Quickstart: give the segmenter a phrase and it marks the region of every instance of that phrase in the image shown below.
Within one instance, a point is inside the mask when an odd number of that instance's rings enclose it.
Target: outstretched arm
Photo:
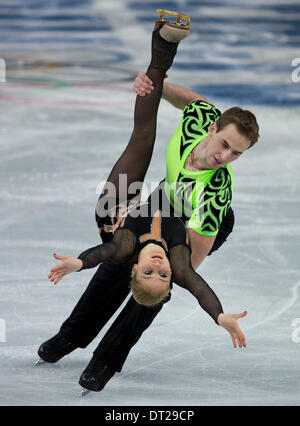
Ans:
[[[238,347],[237,346],[237,344],[240,348],[242,347],[246,347],[246,340],[244,335],[241,329],[240,328],[237,320],[246,316],[248,311],[244,311],[244,312],[237,314],[227,314],[221,313],[218,318],[218,324],[220,325],[228,331],[231,336],[234,348]]]
[[[164,82],[162,94],[162,98],[171,104],[176,108],[183,110],[186,105],[196,100],[204,101],[210,103],[205,97],[194,91],[184,87],[169,83]],[[136,93],[140,96],[144,96],[153,92],[154,87],[151,80],[146,73],[139,73],[134,82],[133,88]]]
[[[55,285],[66,275],[70,273],[79,271],[85,269],[92,268],[96,266],[100,263],[108,259],[113,258],[117,250],[117,246],[111,242],[89,248],[81,253],[77,258],[70,256],[63,256],[55,254],[53,255],[56,260],[60,260],[61,262],[52,268],[48,277]]]
[[[219,325],[226,329],[230,334],[234,346],[246,347],[246,342],[245,337],[239,326],[237,320],[245,316],[247,312],[240,314],[229,314],[223,313],[223,309],[221,303],[216,295],[202,277],[193,270],[190,260],[190,252],[187,246],[183,245],[179,245],[170,250],[170,263],[172,271],[172,279],[175,283],[188,290],[195,296],[201,306],[215,321]]]
[[[134,252],[136,241],[136,237],[130,230],[123,228],[116,232],[111,242],[105,243],[88,249],[81,253],[77,258],[70,256],[60,256],[55,254],[54,257],[57,260],[61,260],[61,262],[51,269],[50,273],[48,277],[55,285],[67,274],[85,269],[92,268],[107,260],[111,260],[117,263],[122,261],[131,256]]]
[[[66,275],[73,272],[79,271],[82,267],[83,264],[81,260],[77,258],[70,256],[64,256],[58,255],[54,252],[53,256],[56,260],[60,260],[61,262],[52,268],[48,276],[49,280],[55,284],[56,284]]]
[[[176,246],[170,250],[169,255],[170,264],[172,271],[172,279],[175,283],[191,292],[197,300],[200,305],[214,320],[218,325],[218,317],[223,311],[222,306],[217,296],[201,276],[195,272],[191,265],[190,258],[190,251],[188,247],[182,244]]]

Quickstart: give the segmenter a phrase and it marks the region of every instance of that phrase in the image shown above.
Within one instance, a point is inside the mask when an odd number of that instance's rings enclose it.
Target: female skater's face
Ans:
[[[169,261],[163,249],[159,246],[155,244],[148,244],[140,253],[139,257],[138,264],[133,267],[133,273],[136,273],[136,277],[138,281],[142,282],[149,286],[154,290],[164,287],[170,283],[171,275],[171,270]]]
[[[206,154],[206,161],[210,169],[216,169],[227,164],[232,162],[237,159],[242,155],[244,151],[248,149],[250,145],[250,141],[243,135],[239,133],[236,127],[233,123],[227,125],[221,130],[217,132],[216,123],[213,123],[210,128],[209,133],[209,141],[207,145]]]

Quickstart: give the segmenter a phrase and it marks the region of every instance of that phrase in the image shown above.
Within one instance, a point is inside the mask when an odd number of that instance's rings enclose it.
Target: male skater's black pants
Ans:
[[[70,316],[63,324],[60,331],[66,335],[72,342],[84,348],[92,341],[121,305],[130,292],[129,286],[132,264],[115,264],[107,262],[100,265]],[[170,299],[170,296],[154,307],[147,307],[139,304],[131,297],[123,309],[104,336],[94,353],[99,357],[113,370],[120,371],[131,349],[137,342],[143,333],[150,325],[165,303]],[[230,208],[223,221],[213,247],[209,254],[211,254],[221,246],[233,229],[234,221],[234,212]]]
[[[115,264],[107,262],[100,265],[97,271],[92,278],[88,286],[68,319],[62,325],[60,330],[71,342],[76,344],[80,347],[84,348],[92,341],[121,305],[130,292],[129,285],[132,264]],[[139,339],[144,331],[148,328],[168,298],[154,307],[147,307],[136,303],[132,296],[131,297],[102,340],[94,353],[102,359],[112,369],[116,371],[121,371],[123,365],[131,349]]]

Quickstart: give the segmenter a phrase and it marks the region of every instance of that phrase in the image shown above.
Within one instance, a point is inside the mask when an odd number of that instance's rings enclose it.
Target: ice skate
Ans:
[[[178,43],[189,35],[190,31],[190,18],[187,16],[177,12],[174,12],[162,9],[157,9],[156,11],[160,16],[160,20],[156,21],[156,25],[155,29],[159,28],[160,25],[162,25],[159,31],[160,35],[166,40],[170,42]],[[177,22],[176,23],[168,22],[163,18],[167,15],[176,18]],[[185,20],[185,24],[181,23]]]
[[[83,397],[87,395],[87,394],[91,392],[89,389],[82,388],[80,396]]]
[[[163,70],[165,73],[171,66],[176,54],[179,42],[188,36],[190,32],[189,25],[190,19],[184,15],[174,12],[158,9],[157,11],[160,15],[160,19],[155,22],[155,26],[152,35],[152,53],[150,66]],[[173,24],[163,19],[165,15],[170,15],[177,18],[177,22]],[[184,26],[181,22],[182,19],[185,19],[187,23]]]
[[[80,378],[79,383],[84,389],[82,391],[82,396],[87,395],[85,394],[89,393],[84,391],[94,391],[98,392],[102,390],[110,379],[114,376],[115,372],[106,365],[105,365],[101,359],[97,359],[94,355],[86,368],[82,374]]]
[[[70,342],[65,336],[59,333],[41,345],[38,350],[38,354],[40,358],[35,365],[39,365],[43,363],[54,363],[77,348],[78,346]]]

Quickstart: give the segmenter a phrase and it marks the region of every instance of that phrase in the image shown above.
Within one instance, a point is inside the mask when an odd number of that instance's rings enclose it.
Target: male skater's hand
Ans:
[[[230,333],[234,348],[236,348],[238,343],[239,348],[246,347],[246,340],[244,335],[240,328],[237,320],[247,315],[247,311],[242,312],[244,313],[236,314],[226,314],[222,313],[219,315],[217,320],[219,325],[226,329],[229,333]]]
[[[66,275],[72,272],[74,272],[78,271],[82,268],[83,264],[81,260],[77,258],[70,256],[60,256],[56,254],[53,254],[53,257],[57,260],[61,260],[61,262],[51,269],[50,273],[48,276],[49,279],[56,284]]]
[[[144,96],[151,93],[152,92],[154,88],[153,83],[150,78],[149,78],[145,72],[140,72],[134,80],[133,89],[136,93],[136,94],[140,96]],[[165,79],[169,76],[166,74]]]

